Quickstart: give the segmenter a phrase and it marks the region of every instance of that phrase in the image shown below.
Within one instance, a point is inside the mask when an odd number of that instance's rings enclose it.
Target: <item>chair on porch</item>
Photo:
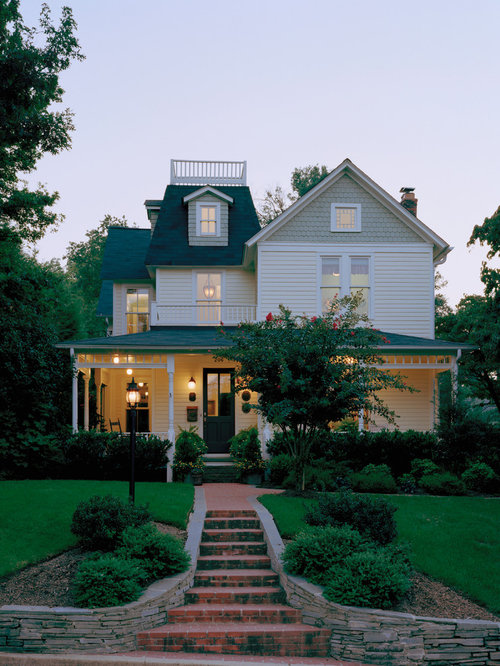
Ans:
[[[110,418],[109,422],[110,428],[110,432],[114,432],[115,431],[114,429],[116,426],[118,432],[119,432],[121,436],[123,434],[120,422],[120,420],[112,421]]]

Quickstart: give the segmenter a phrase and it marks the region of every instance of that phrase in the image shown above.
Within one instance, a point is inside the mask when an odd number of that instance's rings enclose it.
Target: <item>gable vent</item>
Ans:
[[[171,159],[171,175],[170,184],[195,185],[246,185],[246,161],[203,161],[175,160]]]

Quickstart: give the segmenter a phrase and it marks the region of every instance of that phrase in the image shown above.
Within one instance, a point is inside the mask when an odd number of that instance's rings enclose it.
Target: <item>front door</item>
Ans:
[[[229,449],[228,441],[234,434],[234,408],[233,373],[232,369],[204,369],[203,382],[203,407],[204,439],[208,447],[208,453],[227,453]]]

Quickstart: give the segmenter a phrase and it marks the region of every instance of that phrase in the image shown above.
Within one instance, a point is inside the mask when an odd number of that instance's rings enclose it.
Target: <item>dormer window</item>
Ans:
[[[331,206],[331,232],[357,232],[361,231],[361,204],[355,204],[333,203]]]
[[[202,236],[220,236],[220,203],[213,203],[197,202],[197,235]]]

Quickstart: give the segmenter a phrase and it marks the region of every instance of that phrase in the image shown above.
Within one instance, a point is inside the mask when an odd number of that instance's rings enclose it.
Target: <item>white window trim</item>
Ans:
[[[196,316],[196,307],[198,303],[197,292],[197,276],[200,274],[216,274],[221,276],[221,296],[220,300],[221,304],[221,314],[225,303],[225,297],[226,277],[225,270],[205,269],[199,269],[197,270],[193,270],[192,275],[192,294],[193,316],[194,323],[198,323]]]
[[[369,281],[368,318],[373,319],[374,287],[374,260],[372,254],[352,252],[346,253],[344,252],[318,253],[317,274],[317,310],[318,316],[322,316],[322,300],[321,295],[322,273],[322,263],[324,258],[338,258],[340,261],[340,280],[339,297],[341,298],[350,294],[350,268],[351,270],[350,261],[354,258],[366,258],[369,262]]]
[[[196,236],[204,238],[211,238],[220,237],[221,233],[221,218],[220,203],[212,200],[202,200],[196,202]],[[215,214],[216,220],[216,230],[215,234],[201,234],[201,210],[202,206],[208,206],[216,208]]]
[[[331,224],[330,228],[331,232],[338,233],[346,233],[361,232],[361,204],[349,203],[331,203]],[[355,227],[352,229],[338,229],[336,226],[336,212],[337,208],[350,208],[355,209]]]
[[[127,311],[127,290],[130,289],[142,290],[147,291],[148,295],[148,320],[149,324],[148,329],[149,331],[151,328],[151,314],[153,297],[153,293],[151,288],[147,285],[142,284],[138,283],[134,284],[122,284],[122,292],[121,296],[122,304],[123,321],[122,323],[124,334],[126,334],[127,330],[127,315],[129,314]]]

